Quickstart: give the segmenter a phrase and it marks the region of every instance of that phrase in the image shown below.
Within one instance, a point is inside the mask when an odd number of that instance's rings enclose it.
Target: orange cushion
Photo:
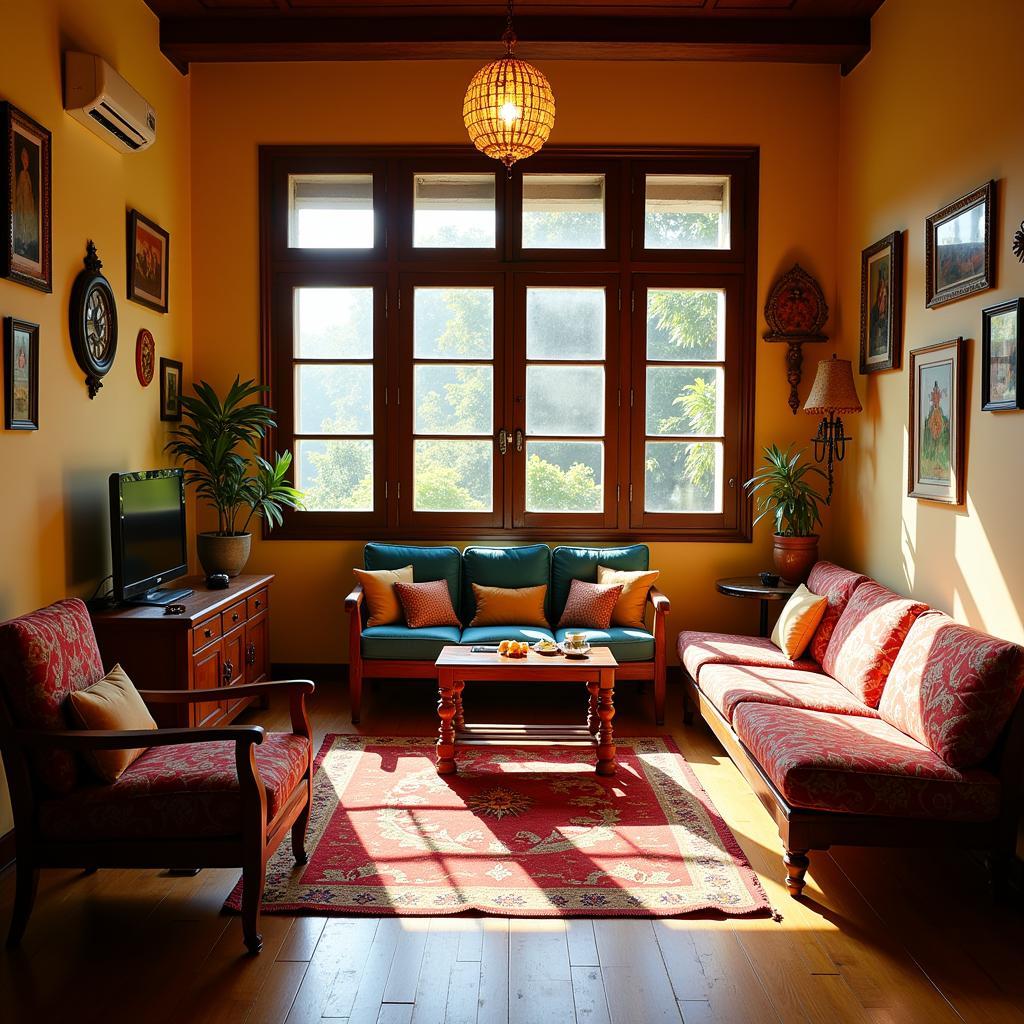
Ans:
[[[597,583],[604,585],[622,585],[622,591],[612,611],[611,624],[627,628],[645,628],[644,616],[649,592],[660,574],[658,570],[632,571],[619,570],[599,565]]]
[[[395,583],[394,588],[403,608],[407,625],[411,628],[420,628],[438,626],[451,626],[460,627],[461,623],[453,608],[447,582],[442,580],[420,583]]]
[[[814,594],[801,583],[787,601],[775,625],[771,639],[789,658],[796,659],[804,653],[811,641],[828,605],[828,598]]]
[[[477,610],[470,627],[510,625],[548,627],[544,608],[547,589],[547,584],[522,588],[506,588],[483,586],[473,583],[472,587]]]
[[[565,607],[557,628],[573,627],[573,626],[604,630],[609,627],[613,610],[623,590],[623,585],[605,585],[573,579]]]
[[[385,569],[379,570],[353,569],[354,574],[363,587],[369,615],[367,627],[371,627],[401,623],[403,619],[402,609],[394,589],[396,583],[414,583],[414,568],[410,565],[396,570]]]

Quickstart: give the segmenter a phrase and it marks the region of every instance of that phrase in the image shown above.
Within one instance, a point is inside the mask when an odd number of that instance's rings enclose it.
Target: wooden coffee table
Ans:
[[[440,724],[436,760],[438,775],[456,773],[456,745],[497,745],[523,741],[596,746],[596,774],[614,775],[617,767],[613,728],[615,670],[618,662],[607,648],[592,648],[586,660],[570,659],[560,654],[546,657],[531,650],[525,658],[511,658],[492,653],[472,653],[469,646],[445,646],[435,662],[438,674]],[[493,681],[515,683],[583,682],[589,695],[586,725],[578,727],[511,725],[466,725],[463,712],[463,689],[469,681]]]

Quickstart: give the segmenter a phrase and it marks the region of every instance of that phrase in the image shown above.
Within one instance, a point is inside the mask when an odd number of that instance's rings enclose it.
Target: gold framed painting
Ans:
[[[6,185],[4,200],[4,242],[0,249],[0,276],[48,293],[52,291],[51,212],[51,132],[9,103],[0,103],[0,118],[6,138],[5,153]]]
[[[930,309],[995,286],[994,250],[992,239],[995,210],[995,181],[991,180],[928,217],[926,221],[926,304]]]
[[[37,430],[39,426],[38,396],[39,392],[39,325],[7,316],[4,320],[5,426],[6,430]]]
[[[861,268],[860,370],[862,374],[900,368],[902,355],[903,241],[902,232],[896,231],[863,250]]]
[[[168,311],[169,259],[169,233],[136,210],[129,210],[127,222],[127,298],[163,314]]]

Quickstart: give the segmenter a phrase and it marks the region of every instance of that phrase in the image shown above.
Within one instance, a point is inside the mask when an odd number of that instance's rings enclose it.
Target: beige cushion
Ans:
[[[120,665],[116,665],[106,676],[88,688],[71,692],[68,699],[72,718],[79,728],[87,730],[156,730],[157,725],[134,685]],[[87,756],[97,775],[106,782],[112,783],[148,748],[89,751]]]
[[[799,658],[807,648],[824,614],[828,604],[828,598],[814,594],[801,583],[790,597],[783,609],[772,633],[772,642],[791,659]]]
[[[605,585],[622,585],[623,589],[612,612],[611,625],[629,628],[645,629],[645,612],[648,594],[660,574],[658,570],[633,571],[618,570],[599,565],[597,583]]]
[[[404,622],[403,611],[394,588],[395,583],[414,583],[413,567],[410,565],[396,570],[372,570],[353,569],[354,574],[363,587],[368,613],[367,628]]]

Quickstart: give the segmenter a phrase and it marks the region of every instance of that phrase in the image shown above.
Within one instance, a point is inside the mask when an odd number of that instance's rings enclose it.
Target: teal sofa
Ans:
[[[560,642],[566,632],[556,628],[567,600],[572,579],[596,582],[598,565],[624,570],[648,570],[650,553],[646,545],[605,548],[573,546],[468,547],[462,552],[452,546],[430,547],[373,542],[364,547],[364,566],[368,570],[397,569],[412,564],[415,582],[445,581],[462,625],[412,629],[403,623],[369,628],[362,588],[358,583],[346,599],[350,630],[349,683],[353,723],[359,722],[363,679],[435,678],[434,662],[444,646],[495,643],[505,638],[534,642],[546,636]],[[654,680],[656,722],[663,723],[665,699],[665,620],[670,608],[668,598],[653,587],[648,598],[650,620],[644,630],[610,626],[607,630],[586,630],[591,645],[610,647],[618,662],[617,679]],[[470,627],[476,608],[472,584],[516,589],[547,584],[546,615],[549,627],[525,626]]]

